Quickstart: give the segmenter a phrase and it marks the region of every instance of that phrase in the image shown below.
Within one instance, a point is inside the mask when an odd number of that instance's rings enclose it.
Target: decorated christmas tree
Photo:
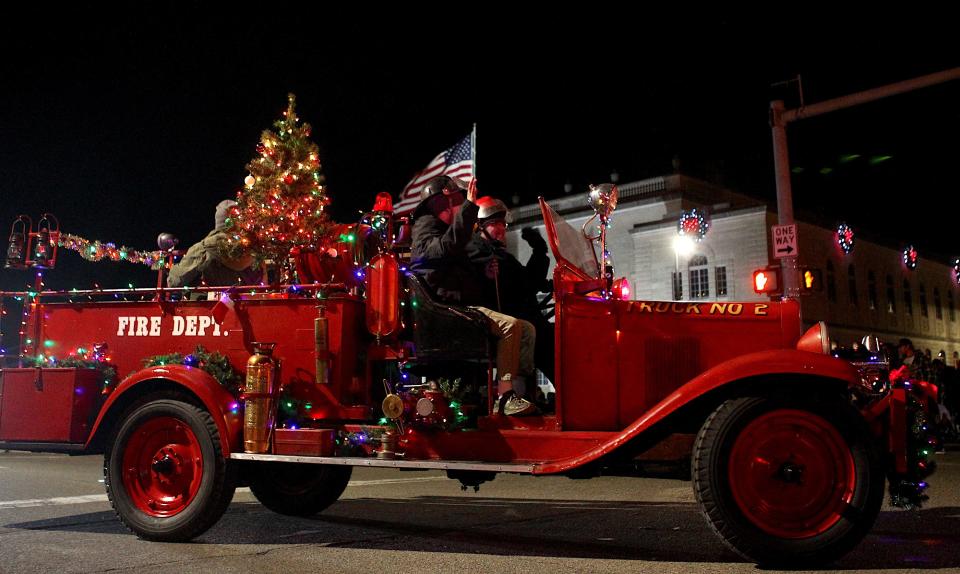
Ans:
[[[256,148],[258,155],[246,167],[250,174],[245,179],[245,186],[237,195],[238,204],[231,209],[226,243],[223,247],[226,256],[237,259],[246,253],[251,253],[259,260],[271,259],[285,267],[293,248],[316,247],[322,240],[331,224],[324,208],[331,202],[326,194],[317,147],[309,138],[311,131],[309,124],[299,122],[295,112],[295,96],[291,93],[288,97],[288,106],[281,119],[274,123],[274,131],[264,130]]]

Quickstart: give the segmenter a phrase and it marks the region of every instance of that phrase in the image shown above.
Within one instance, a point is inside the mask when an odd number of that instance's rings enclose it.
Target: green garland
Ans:
[[[208,352],[202,345],[198,345],[192,354],[185,356],[180,353],[176,353],[165,355],[157,355],[143,359],[143,367],[162,366],[176,364],[198,367],[214,377],[223,387],[232,392],[238,391],[243,379],[240,373],[235,370],[227,357],[219,352]]]
[[[77,252],[84,260],[95,262],[105,259],[113,261],[124,261],[143,264],[148,266],[153,270],[158,270],[165,264],[165,251],[139,251],[122,245],[118,247],[112,243],[105,243],[98,240],[93,241],[74,235],[66,233],[60,233],[57,238],[57,244],[61,247]]]
[[[342,430],[337,432],[335,443],[335,456],[368,456],[377,450],[376,446],[381,444],[385,429],[361,426],[361,431],[357,432],[351,432]]]
[[[115,367],[111,364],[104,361],[91,360],[76,356],[67,357],[60,360],[56,360],[51,357],[38,356],[32,360],[34,367],[53,368],[67,368],[90,369],[99,371],[103,377],[103,390],[117,382],[117,373]]]
[[[477,423],[476,419],[478,415],[475,409],[468,408],[469,405],[478,405],[482,399],[476,389],[462,383],[460,377],[453,380],[439,378],[438,386],[448,400],[448,404],[453,413],[453,420],[448,420],[445,429],[449,431],[464,428],[475,428]]]

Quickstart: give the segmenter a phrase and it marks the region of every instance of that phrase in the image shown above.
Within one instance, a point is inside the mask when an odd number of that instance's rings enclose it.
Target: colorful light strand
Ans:
[[[249,252],[259,259],[272,259],[285,265],[293,247],[317,247],[331,226],[325,209],[330,203],[323,181],[317,145],[308,139],[311,132],[310,124],[300,124],[295,112],[295,96],[291,93],[288,97],[288,106],[283,118],[274,123],[275,131],[265,130],[256,149],[259,155],[246,166],[250,174],[245,179],[245,186],[237,195],[238,204],[231,209],[227,222],[229,226],[225,248],[226,254],[232,258],[238,258]]]

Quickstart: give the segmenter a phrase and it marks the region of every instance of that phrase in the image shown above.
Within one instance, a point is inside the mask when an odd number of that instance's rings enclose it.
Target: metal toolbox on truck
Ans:
[[[92,369],[62,368],[11,368],[0,370],[0,440],[11,441],[74,443],[84,443],[88,437],[92,422],[91,418],[100,397],[102,376],[99,371]]]

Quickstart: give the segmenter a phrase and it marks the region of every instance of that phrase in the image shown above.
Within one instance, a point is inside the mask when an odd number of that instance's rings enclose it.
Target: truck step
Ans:
[[[250,461],[283,462],[315,464],[333,464],[355,466],[417,469],[462,470],[532,474],[538,463],[496,463],[473,461],[381,459],[368,457],[334,457],[236,453],[231,453],[230,458],[234,460]]]

